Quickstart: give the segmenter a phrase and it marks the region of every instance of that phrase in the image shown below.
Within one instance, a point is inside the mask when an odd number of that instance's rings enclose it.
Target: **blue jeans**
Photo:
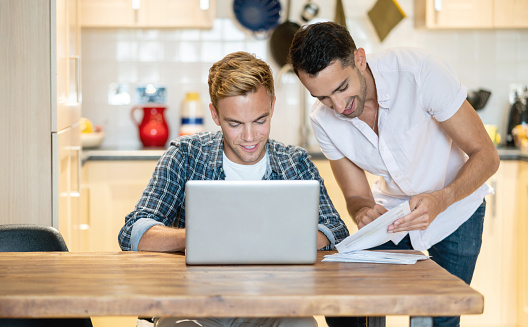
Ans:
[[[472,216],[453,233],[440,242],[432,246],[428,251],[431,259],[452,274],[460,278],[469,285],[471,281],[481,246],[486,203],[483,201],[482,205],[476,210]],[[325,317],[329,327],[361,327],[366,326],[366,317]],[[373,248],[370,250],[385,250],[412,249],[412,246],[408,235],[397,245],[390,241],[379,246]],[[434,326],[449,327],[458,327],[460,324],[460,316],[454,317],[434,317],[433,322]]]

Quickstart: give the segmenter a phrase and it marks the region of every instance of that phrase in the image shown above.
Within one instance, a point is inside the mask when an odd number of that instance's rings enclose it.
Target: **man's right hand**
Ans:
[[[376,219],[389,210],[386,209],[386,208],[378,204],[375,204],[374,207],[364,207],[358,211],[355,217],[355,220],[359,229],[363,228],[364,227],[368,224]]]

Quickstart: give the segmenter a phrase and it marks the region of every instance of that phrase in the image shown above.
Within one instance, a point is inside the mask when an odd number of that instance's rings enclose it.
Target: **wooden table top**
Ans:
[[[211,317],[256,316],[304,316],[319,315],[342,316],[369,316],[402,315],[425,316],[478,314],[483,312],[483,296],[430,260],[421,261],[413,265],[370,264],[321,262],[322,256],[332,252],[319,252],[317,263],[313,265],[190,266],[186,266],[184,255],[146,252],[84,253],[59,252],[34,252],[30,253],[0,253],[0,317],[30,317],[153,316]]]

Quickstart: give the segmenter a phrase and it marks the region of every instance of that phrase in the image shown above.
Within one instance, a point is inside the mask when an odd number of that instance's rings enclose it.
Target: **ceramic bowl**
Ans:
[[[83,148],[94,148],[99,147],[102,143],[104,139],[104,132],[95,132],[93,133],[81,133],[81,143]]]

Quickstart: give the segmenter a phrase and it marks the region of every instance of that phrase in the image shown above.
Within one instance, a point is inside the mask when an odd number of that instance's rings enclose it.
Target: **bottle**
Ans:
[[[200,132],[205,131],[204,122],[204,113],[201,100],[200,101],[199,93],[195,92],[188,92],[182,104],[181,111],[181,117],[180,136],[187,135],[191,135]]]

